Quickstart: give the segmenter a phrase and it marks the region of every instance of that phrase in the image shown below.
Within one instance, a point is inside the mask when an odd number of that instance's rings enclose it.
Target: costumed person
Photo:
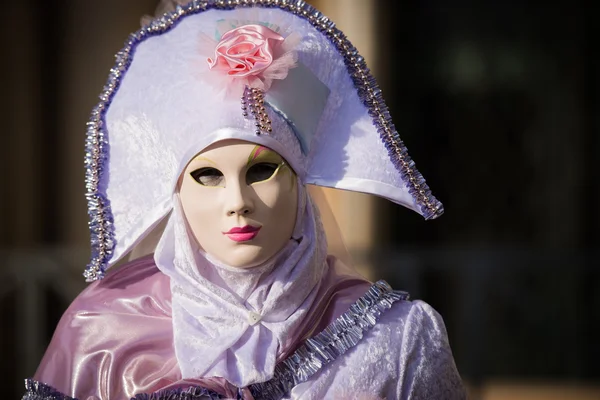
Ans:
[[[173,7],[132,35],[122,49],[88,125],[86,148],[87,193],[92,237],[92,259],[84,274],[91,283],[73,302],[63,316],[35,376],[27,381],[25,399],[119,400],[124,399],[465,399],[465,392],[455,365],[442,318],[425,302],[408,300],[408,293],[393,290],[386,282],[370,283],[328,251],[327,234],[321,222],[321,214],[328,212],[326,204],[308,193],[308,184],[378,195],[433,219],[444,211],[416,169],[396,131],[376,83],[359,53],[330,20],[302,1],[270,0],[230,0],[226,1],[193,1]],[[113,270],[106,269],[131,254],[135,259]]]

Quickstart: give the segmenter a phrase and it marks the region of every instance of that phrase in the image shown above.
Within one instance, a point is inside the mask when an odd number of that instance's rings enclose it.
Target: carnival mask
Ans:
[[[190,161],[185,170],[180,181],[180,197],[185,216],[192,233],[200,247],[211,256],[231,267],[250,268],[265,262],[283,248],[290,239],[294,229],[297,213],[298,191],[295,174],[280,155],[266,147],[239,140],[225,140],[211,145]]]

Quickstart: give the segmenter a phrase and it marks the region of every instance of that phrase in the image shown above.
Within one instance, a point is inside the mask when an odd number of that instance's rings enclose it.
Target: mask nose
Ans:
[[[228,216],[231,216],[237,214],[241,215],[250,214],[250,212],[249,208],[243,208],[241,209],[228,211]]]
[[[228,185],[227,198],[228,196],[227,203],[226,212],[227,216],[242,215],[247,215],[252,214],[253,210],[253,204],[251,197],[249,193],[247,193],[247,189],[244,184],[238,182],[232,185]]]

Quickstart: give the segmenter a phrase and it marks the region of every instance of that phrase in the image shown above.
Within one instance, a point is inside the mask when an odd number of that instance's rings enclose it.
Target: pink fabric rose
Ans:
[[[215,50],[215,59],[208,59],[210,69],[215,69],[226,73],[231,76],[240,77],[244,77],[250,75],[259,75],[264,71],[272,64],[274,57],[273,47],[283,42],[284,38],[269,28],[259,25],[245,25],[227,32],[222,37]]]
[[[297,57],[292,48],[299,42],[299,38],[295,35],[285,38],[271,29],[257,24],[251,24],[238,27],[223,34],[215,49],[214,57],[207,59],[210,70],[218,72],[223,76],[228,76],[231,81],[226,86],[240,87],[247,86],[267,91],[273,79],[284,79],[287,75],[289,69],[295,67]]]

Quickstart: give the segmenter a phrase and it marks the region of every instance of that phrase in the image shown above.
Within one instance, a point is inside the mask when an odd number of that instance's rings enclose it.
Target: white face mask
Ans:
[[[284,247],[291,238],[297,216],[298,198],[296,175],[279,154],[265,147],[240,140],[226,140],[211,145],[189,162],[183,174],[180,183],[180,198],[185,217],[198,244],[210,256],[227,265],[242,268],[249,268],[262,264]]]

